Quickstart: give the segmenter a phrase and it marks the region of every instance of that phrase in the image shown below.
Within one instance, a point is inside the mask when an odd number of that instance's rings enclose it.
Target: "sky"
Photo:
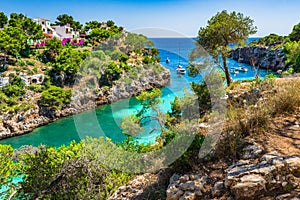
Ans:
[[[40,17],[50,19],[53,23],[59,14],[67,14],[73,16],[74,19],[83,23],[93,20],[101,21],[114,20],[116,24],[124,27],[129,31],[137,32],[145,34],[150,37],[193,37],[197,36],[199,28],[206,26],[208,20],[218,12],[224,10],[240,12],[254,20],[254,24],[258,29],[257,33],[251,37],[261,37],[273,33],[281,35],[288,35],[291,31],[294,25],[300,22],[300,17],[299,13],[300,7],[300,1],[296,0],[126,0],[59,0],[50,0],[46,1],[42,0],[1,0],[0,10],[8,15],[13,12],[22,13],[29,17],[34,18]]]

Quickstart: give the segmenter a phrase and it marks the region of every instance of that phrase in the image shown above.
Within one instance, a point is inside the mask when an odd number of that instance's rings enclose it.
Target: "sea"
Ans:
[[[105,137],[109,138],[116,143],[120,143],[124,141],[126,137],[120,127],[123,118],[136,113],[142,107],[134,97],[129,99],[119,101],[110,105],[101,106],[94,110],[81,113],[75,116],[66,117],[44,126],[37,128],[30,133],[23,135],[0,140],[0,144],[9,144],[14,148],[18,148],[25,145],[39,146],[40,144],[57,147],[64,145],[68,145],[72,140],[77,142],[88,137]],[[194,42],[196,38],[149,38],[154,42],[155,47],[159,49],[159,55],[161,59],[161,64],[170,70],[171,74],[171,79],[170,84],[162,89],[162,94],[160,107],[163,112],[167,112],[171,109],[170,102],[174,100],[175,96],[182,97],[184,94],[183,90],[190,90],[190,82],[198,82],[202,80],[201,75],[194,77],[189,77],[188,74],[178,76],[176,69],[179,63],[184,67],[188,66],[189,62],[189,53],[195,46]],[[159,131],[150,132],[151,129],[158,125],[154,122],[147,124],[144,128],[144,132],[139,134],[135,138],[137,142],[145,144],[155,142],[156,138],[160,135]],[[228,59],[228,64],[229,68],[241,66],[249,70],[231,77],[235,80],[239,80],[254,79],[256,70],[249,65],[244,64]],[[263,77],[268,73],[264,70],[259,70],[260,77]],[[250,38],[248,42],[258,39],[256,38]],[[169,63],[165,62],[167,58],[171,59]]]

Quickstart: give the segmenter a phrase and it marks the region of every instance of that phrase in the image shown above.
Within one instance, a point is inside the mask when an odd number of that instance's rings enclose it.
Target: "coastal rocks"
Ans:
[[[141,92],[144,91],[165,86],[169,84],[170,80],[170,71],[161,66],[161,73],[155,73],[151,70],[144,69],[140,74],[143,78],[139,77],[132,79],[130,83],[120,81],[116,81],[111,88],[102,87],[98,93],[99,94],[95,94],[95,90],[89,88],[81,87],[74,89],[73,87],[73,95],[71,103],[63,106],[60,110],[56,110],[46,107],[39,107],[37,101],[39,98],[33,91],[29,91],[22,97],[33,103],[35,102],[36,106],[24,112],[20,112],[12,114],[7,113],[0,116],[1,120],[0,125],[0,139],[2,139],[27,133],[40,126],[42,126],[59,119],[59,118],[77,114],[84,111],[93,109],[99,105],[111,103],[137,95]]]
[[[148,90],[155,88],[159,88],[168,85],[170,82],[170,74],[169,70],[165,70],[158,74],[157,74],[151,71],[145,71],[140,74],[144,76],[136,79],[130,79],[130,83],[127,83],[123,81],[119,81],[113,86],[109,92],[109,94],[107,97],[107,102],[112,103],[122,99],[127,99],[133,96],[137,96],[140,92]]]
[[[203,194],[204,193],[208,191],[207,187],[206,186],[208,181],[208,177],[199,175],[200,174],[194,174],[179,176],[178,174],[174,174],[170,179],[170,183],[166,192],[167,192],[167,200],[192,200],[199,199]]]
[[[276,72],[279,70],[283,70],[285,67],[286,56],[282,49],[273,49],[275,50],[266,47],[256,46],[252,46],[250,47],[246,47],[238,48],[236,49],[231,51],[231,58],[234,60],[254,66],[258,66],[259,68],[264,69],[270,70]]]
[[[233,165],[228,168],[225,180],[225,185],[226,189],[230,191],[230,193],[234,195],[235,199],[257,199],[272,194],[278,196],[283,193],[285,193],[298,187],[299,187],[300,156],[292,156],[284,157],[268,154],[262,157],[260,163],[256,164],[250,164],[246,162],[241,162]]]

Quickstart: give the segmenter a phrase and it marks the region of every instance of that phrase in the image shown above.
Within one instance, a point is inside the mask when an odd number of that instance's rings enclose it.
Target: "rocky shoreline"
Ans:
[[[285,60],[286,62],[286,56],[282,49],[281,48],[277,49],[272,49],[268,47],[255,46],[251,46],[249,47],[244,47],[235,49],[231,51],[231,55],[230,56],[232,59],[237,61],[243,63],[258,67],[261,69],[265,69],[270,71],[277,72],[284,69],[286,65]]]
[[[37,103],[35,107],[30,109],[25,112],[21,112],[16,114],[6,114],[1,116],[0,129],[0,139],[2,139],[29,133],[38,127],[43,126],[64,117],[70,116],[85,111],[93,109],[100,105],[109,104],[120,100],[129,98],[137,95],[141,92],[155,88],[160,88],[170,84],[170,74],[169,70],[161,66],[163,70],[161,73],[156,73],[151,70],[145,70],[141,73],[144,76],[140,76],[136,79],[132,79],[130,83],[127,83],[123,81],[116,81],[114,85],[110,88],[101,88],[96,96],[92,91],[76,91],[73,95],[73,101],[68,105],[64,105],[61,110],[56,110],[39,107]],[[30,90],[31,94],[27,94],[28,98],[28,101],[33,101],[32,97],[35,94]]]

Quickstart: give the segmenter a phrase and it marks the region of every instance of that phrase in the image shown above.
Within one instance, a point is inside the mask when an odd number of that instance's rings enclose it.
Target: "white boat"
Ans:
[[[181,66],[182,65],[178,65],[176,70],[178,74],[185,74],[186,73],[186,69]]]
[[[239,70],[234,68],[231,68],[230,71],[231,74],[239,74]]]
[[[170,61],[170,59],[168,58],[166,58],[166,63],[169,63]]]
[[[249,70],[247,68],[243,67],[238,67],[237,70],[241,72],[247,72]]]

